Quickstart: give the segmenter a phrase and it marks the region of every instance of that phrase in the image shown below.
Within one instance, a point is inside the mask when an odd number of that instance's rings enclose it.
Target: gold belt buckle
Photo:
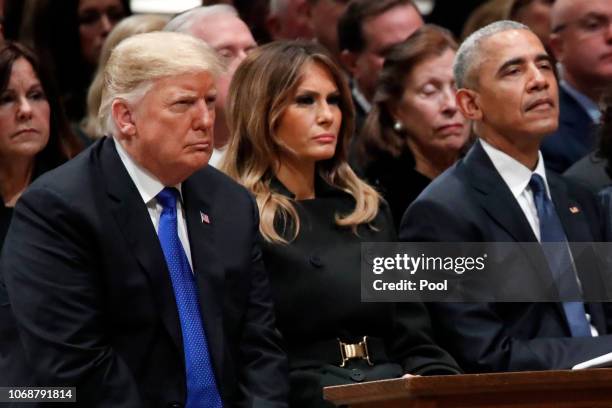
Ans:
[[[371,366],[375,365],[371,361],[369,355],[367,340],[367,336],[364,336],[362,340],[358,343],[351,344],[345,343],[338,339],[342,361],[339,367],[345,367],[347,361],[352,359],[359,358],[366,360],[369,365]]]

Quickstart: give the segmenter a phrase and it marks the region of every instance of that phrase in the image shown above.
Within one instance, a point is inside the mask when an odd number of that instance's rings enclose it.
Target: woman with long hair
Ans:
[[[81,144],[71,131],[48,76],[32,51],[20,44],[8,41],[0,44],[0,205],[0,253],[2,248],[15,205],[21,194],[34,179],[43,173],[61,164],[78,153],[81,148]],[[0,386],[29,386],[33,384],[31,379],[33,374],[29,369],[16,329],[1,271],[0,272],[0,373],[11,373],[12,383],[6,383],[6,375],[0,375]]]
[[[253,192],[259,207],[264,262],[269,273],[276,309],[278,327],[286,339],[290,366],[290,406],[295,407],[332,406],[322,400],[322,386],[397,377],[407,374],[451,374],[460,371],[453,359],[433,343],[428,313],[421,303],[362,303],[360,297],[360,251],[362,242],[395,241],[396,237],[388,207],[375,190],[356,176],[346,161],[347,145],[354,126],[354,113],[349,90],[341,72],[327,52],[321,46],[306,42],[275,42],[253,51],[238,68],[231,84],[228,109],[231,143],[221,169]],[[356,358],[348,359],[340,350],[362,350]]]
[[[377,84],[372,109],[368,115],[356,148],[357,162],[367,180],[375,186],[389,203],[397,227],[404,211],[428,184],[458,159],[468,140],[470,132],[467,120],[461,114],[455,101],[455,88],[452,68],[457,45],[448,30],[432,25],[426,25],[418,30],[408,39],[392,48],[387,56]]]

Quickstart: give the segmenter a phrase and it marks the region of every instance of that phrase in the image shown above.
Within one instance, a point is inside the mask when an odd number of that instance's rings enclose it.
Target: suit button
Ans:
[[[351,379],[352,379],[357,382],[359,382],[363,381],[365,377],[363,372],[361,370],[357,369],[352,369],[350,375]]]
[[[183,408],[183,404],[182,404],[178,402],[171,402],[167,404],[167,407],[170,408]]]
[[[309,260],[309,261],[313,267],[320,268],[323,266],[323,262],[322,261],[318,256],[314,255],[312,255]]]

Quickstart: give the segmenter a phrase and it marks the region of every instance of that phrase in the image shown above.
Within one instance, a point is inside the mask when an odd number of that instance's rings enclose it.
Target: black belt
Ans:
[[[316,366],[323,364],[332,364],[343,368],[347,362],[354,360],[362,360],[372,365],[389,362],[384,341],[379,338],[364,336],[359,342],[353,343],[344,342],[338,339],[329,340],[308,344],[303,344],[298,347],[292,347],[288,349],[291,368],[302,368]]]

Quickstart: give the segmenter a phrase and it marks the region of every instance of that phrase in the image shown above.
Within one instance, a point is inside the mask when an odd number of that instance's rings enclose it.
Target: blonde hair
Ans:
[[[342,122],[337,146],[333,158],[316,163],[316,171],[327,183],[351,195],[355,201],[355,208],[350,214],[336,214],[335,223],[343,227],[350,227],[356,234],[358,225],[372,222],[379,210],[380,196],[373,188],[358,178],[347,163],[347,148],[354,129],[354,112],[349,89],[342,74],[325,49],[315,43],[298,41],[272,42],[255,50],[238,67],[230,86],[228,101],[228,125],[231,133],[230,144],[220,169],[253,192],[258,204],[260,215],[260,231],[268,242],[287,243],[297,237],[301,226],[294,200],[272,190],[271,183],[280,164],[282,144],[276,137],[275,130],[284,111],[293,98],[302,78],[304,65],[311,62],[320,64],[326,68],[334,79],[340,94],[340,109],[342,113]],[[282,235],[276,228],[278,220],[282,225]],[[289,238],[286,233],[288,225],[293,225]]]
[[[104,83],[104,70],[111,53],[115,46],[125,39],[136,34],[162,30],[165,25],[169,21],[169,17],[151,14],[144,14],[142,15],[134,15],[124,19],[116,25],[110,33],[105,41],[101,51],[99,64],[87,94],[87,113],[81,123],[81,127],[84,133],[94,139],[99,138],[103,136],[102,125],[98,117],[101,100],[101,96]]]
[[[107,133],[116,134],[116,129],[111,113],[112,102],[116,99],[123,99],[134,104],[145,95],[154,81],[165,77],[205,71],[210,73],[216,78],[224,68],[214,50],[203,42],[187,34],[167,32],[152,32],[132,36],[119,43],[112,52],[105,69],[104,76],[104,86],[102,94],[100,110],[100,120],[103,126],[102,130]]]

